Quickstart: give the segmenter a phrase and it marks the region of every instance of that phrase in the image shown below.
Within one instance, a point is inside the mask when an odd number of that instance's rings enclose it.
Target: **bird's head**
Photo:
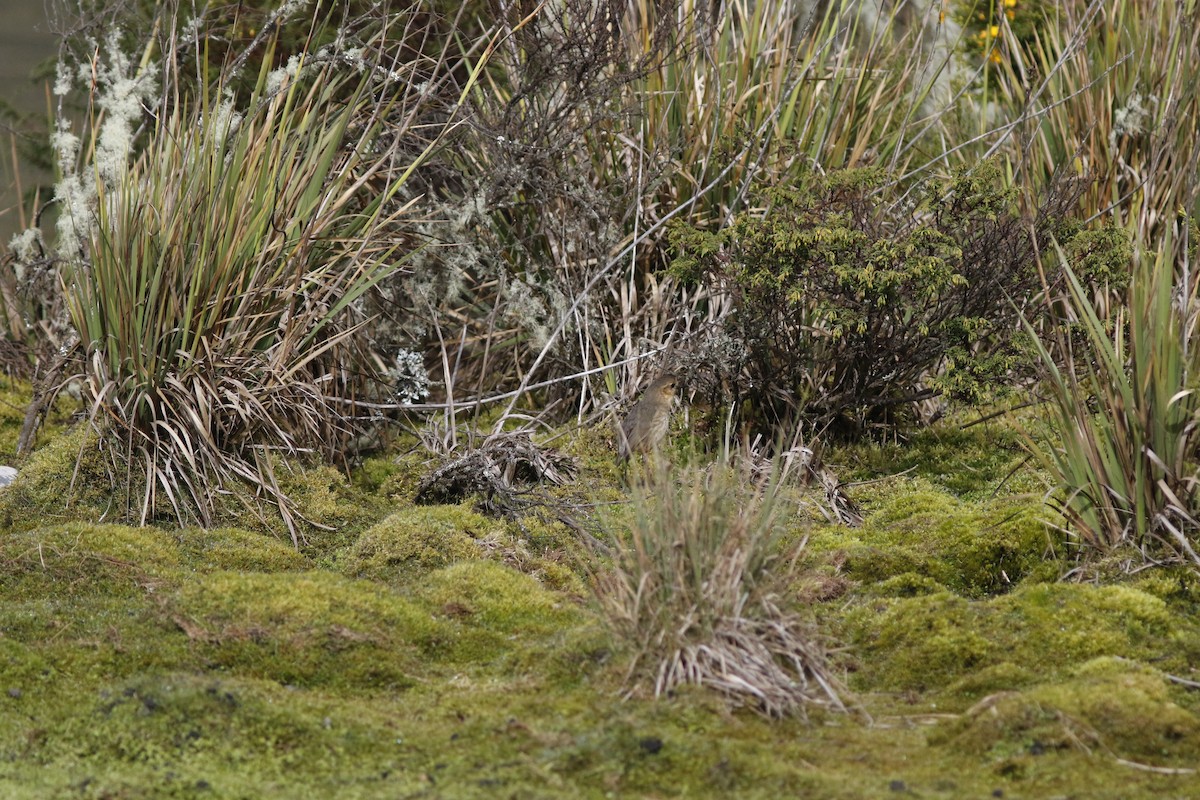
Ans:
[[[657,393],[667,400],[672,400],[676,393],[677,388],[680,382],[678,377],[670,373],[666,373],[656,379],[648,390],[648,394],[652,394]]]

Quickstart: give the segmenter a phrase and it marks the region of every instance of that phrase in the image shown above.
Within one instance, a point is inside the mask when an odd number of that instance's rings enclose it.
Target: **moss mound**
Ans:
[[[412,685],[420,669],[420,654],[441,638],[440,626],[424,610],[380,586],[348,579],[327,573],[271,574],[215,572],[184,584],[173,601],[173,613],[202,657],[221,667],[293,685],[376,690],[404,689]]]
[[[94,431],[88,425],[78,425],[63,435],[55,438],[31,455],[12,484],[0,490],[0,529],[25,530],[49,523],[77,520],[92,521],[104,518],[122,517],[132,505],[123,475],[117,479],[115,470]]]
[[[180,566],[180,554],[173,536],[155,528],[134,528],[117,525],[100,525],[75,522],[10,532],[0,536],[0,555],[7,567],[0,572],[0,586],[6,596],[32,598],[49,596],[61,599],[71,596],[90,595],[118,596],[139,595],[145,591],[138,583],[170,574]]]
[[[1048,750],[1094,750],[1113,757],[1140,761],[1195,760],[1200,757],[1200,715],[1175,703],[1172,685],[1156,670],[1119,657],[1106,656],[1085,662],[1072,670],[1065,681],[1042,685],[1023,691],[1006,691],[990,695],[954,722],[940,726],[930,740],[935,744],[947,744],[1003,764],[1011,759]]]
[[[455,617],[471,619],[481,626],[496,632],[512,634],[526,633],[549,634],[560,630],[576,616],[572,606],[528,576],[493,562],[476,561],[456,564],[428,575],[424,596],[436,606]]]
[[[200,529],[187,529],[179,531],[176,537],[181,551],[190,566],[204,570],[233,570],[249,572],[276,572],[299,571],[312,568],[312,562],[293,547],[276,537],[238,528],[225,527],[210,530]]]
[[[356,536],[387,513],[384,501],[353,486],[342,472],[327,466],[309,466],[288,462],[275,467],[275,474],[283,493],[295,503],[294,522],[301,550],[316,555],[325,555],[352,542]],[[234,497],[226,501],[218,523],[272,535],[283,541],[291,541],[291,533],[281,516],[271,507],[261,508],[253,502],[247,503]]]
[[[54,438],[30,457],[12,484],[0,489],[0,529],[26,530],[53,522],[109,520],[139,524],[145,480],[137,465],[128,468],[115,465],[105,441],[89,425],[79,424],[64,435]],[[305,550],[322,554],[345,544],[384,514],[384,501],[353,487],[342,473],[330,467],[281,462],[274,469],[284,494],[295,502],[295,528]],[[230,493],[218,498],[214,523],[267,534],[291,542],[290,531],[277,510],[259,503],[239,486],[226,486]],[[173,527],[176,520],[168,504],[149,522]]]
[[[877,601],[862,605],[847,616],[847,632],[854,643],[860,666],[856,679],[863,688],[922,691],[952,687],[970,699],[1000,686],[993,678],[972,683],[969,677],[990,669],[1011,669],[1011,665],[1025,665],[1029,672],[1014,668],[1007,674],[1010,688],[1030,679],[1051,680],[1084,661],[1103,656],[1117,656],[1154,661],[1178,662],[1177,637],[1180,621],[1160,598],[1129,587],[1061,584],[1031,584],[1006,595],[975,603],[947,592],[911,598]]]
[[[459,561],[479,558],[482,552],[476,540],[501,531],[504,525],[487,519],[463,506],[418,506],[395,512],[361,534],[339,561],[341,570],[350,576],[404,583],[415,575]]]
[[[889,482],[888,487],[863,496],[871,509],[860,528],[818,527],[811,539],[815,553],[837,553],[849,578],[868,584],[878,584],[877,593],[906,593],[918,590],[911,579],[888,583],[901,575],[917,575],[966,597],[983,597],[1008,591],[1028,575],[1040,570],[1057,539],[1045,525],[1047,510],[1039,497],[1021,495],[983,502],[967,502],[921,479]]]
[[[622,701],[622,662],[588,604],[581,575],[604,566],[565,525],[532,517],[499,522],[459,506],[412,507],[386,488],[397,474],[384,464],[351,485],[334,471],[295,466],[293,489],[333,531],[311,526],[299,552],[280,528],[250,519],[214,530],[133,527],[78,521],[117,503],[100,491],[66,506],[62,479],[80,448],[63,437],[38,454],[53,470],[26,472],[13,493],[0,492],[0,504],[22,521],[0,535],[0,796],[290,798],[667,796],[771,798],[800,795],[817,800],[977,796],[1121,798],[1189,796],[1194,777],[1133,770],[1121,761],[1184,769],[1198,760],[1200,700],[1164,675],[1193,678],[1200,659],[1200,581],[1187,569],[1148,570],[1117,586],[1035,583],[1059,568],[1040,561],[1046,539],[1036,498],[965,499],[929,480],[890,481],[851,492],[868,514],[860,530],[785,521],[824,564],[809,584],[794,587],[842,643],[857,698],[878,724],[814,713],[811,725],[729,713],[714,696],[687,686],[668,698]],[[624,496],[601,480],[595,499]],[[110,485],[99,449],[99,484]],[[609,516],[618,529],[631,509]]]

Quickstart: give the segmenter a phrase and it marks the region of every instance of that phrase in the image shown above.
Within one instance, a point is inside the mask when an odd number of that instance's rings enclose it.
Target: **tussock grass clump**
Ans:
[[[293,453],[336,443],[345,408],[338,402],[351,388],[338,378],[337,360],[353,364],[343,313],[387,268],[378,257],[362,257],[353,244],[375,221],[379,205],[354,214],[351,205],[361,159],[338,159],[349,124],[367,99],[359,91],[346,106],[333,101],[345,83],[327,75],[306,89],[296,81],[286,90],[252,101],[256,111],[236,124],[206,108],[179,106],[161,117],[147,151],[116,181],[99,181],[98,217],[87,262],[77,263],[69,276],[68,305],[86,357],[87,394],[93,419],[110,426],[128,458],[144,464],[147,476],[141,520],[165,504],[182,519],[212,520],[214,490],[231,480],[244,479],[270,495],[289,513],[266,456],[269,448]],[[361,148],[367,148],[374,133],[365,133]]]
[[[181,523],[214,524],[222,496],[233,492],[257,510],[263,501],[277,507],[295,544],[302,538],[304,515],[283,489],[287,480],[274,469],[279,455],[339,457],[368,418],[359,405],[381,372],[362,332],[361,300],[404,260],[403,241],[385,235],[408,208],[396,198],[411,172],[435,148],[448,123],[419,133],[424,149],[401,153],[395,143],[413,132],[417,63],[390,70],[382,34],[355,51],[357,70],[325,55],[302,53],[274,72],[270,46],[250,97],[237,97],[226,73],[189,98],[179,53],[166,52],[164,86],[144,147],[113,153],[101,146],[112,137],[97,114],[88,133],[97,145],[92,165],[95,201],[75,203],[64,210],[80,240],[75,251],[63,240],[65,299],[78,340],[91,423],[114,444],[114,468],[142,521],[171,513]],[[100,110],[112,101],[96,92],[90,102]]]
[[[844,711],[842,691],[827,662],[825,649],[809,624],[781,604],[781,589],[793,571],[795,560],[787,558],[780,546],[775,482],[746,486],[726,467],[719,465],[707,471],[690,470],[677,481],[660,472],[654,497],[647,485],[634,489],[635,516],[626,547],[621,549],[611,570],[598,578],[594,587],[614,635],[634,651],[627,678],[635,685],[651,686],[656,697],[684,684],[703,685],[772,717],[804,713],[812,705]]]

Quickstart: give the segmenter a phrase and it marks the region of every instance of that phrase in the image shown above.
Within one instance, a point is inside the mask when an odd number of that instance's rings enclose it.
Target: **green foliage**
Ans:
[[[1023,28],[1003,32],[1008,57],[988,74],[994,77],[988,99],[1004,108],[1018,133],[1002,146],[1013,169],[1027,185],[1044,185],[1065,171],[1083,181],[1078,202],[1062,210],[1070,216],[1108,216],[1133,232],[1133,238],[1151,252],[1165,246],[1175,213],[1200,214],[1200,176],[1189,166],[1196,153],[1200,103],[1195,66],[1200,60],[1200,33],[1194,0],[1168,5],[1131,0],[1103,7],[1084,3],[1043,4],[1040,0],[1029,5],[1038,35],[1027,39]],[[1165,103],[1159,98],[1179,98]]]
[[[212,524],[221,490],[248,482],[257,497],[276,506],[296,544],[301,534],[296,508],[274,471],[273,453],[336,455],[354,433],[357,404],[377,371],[362,338],[355,310],[366,292],[397,268],[404,255],[400,242],[385,242],[381,233],[406,211],[395,199],[409,177],[440,141],[438,132],[422,132],[423,146],[397,160],[390,145],[415,122],[392,111],[420,92],[413,73],[390,71],[381,32],[358,53],[358,70],[340,67],[337,60],[304,52],[273,73],[270,45],[252,93],[238,104],[223,72],[191,101],[181,94],[178,75],[186,62],[173,47],[165,54],[167,79],[175,78],[175,94],[164,90],[145,148],[126,165],[127,154],[96,149],[96,218],[74,218],[75,229],[91,234],[84,261],[67,253],[66,297],[85,361],[90,415],[145,479],[133,492],[143,522],[168,509],[180,520]],[[93,119],[90,138],[103,141],[107,131]],[[478,68],[466,76],[464,93],[478,74]],[[85,214],[73,206],[64,213]]]
[[[967,49],[981,56],[987,65],[1000,65],[1010,58],[1020,59],[1054,21],[1052,16],[1047,20],[1047,14],[1054,11],[1054,4],[1041,0],[958,0],[954,4],[954,14],[963,24]],[[1009,53],[1010,46],[1021,48],[1018,53]]]
[[[1043,796],[1128,800],[1186,795],[1200,751],[1200,700],[1167,676],[1190,678],[1200,658],[1196,573],[1187,564],[1142,571],[1126,586],[1055,583],[1059,564],[1042,560],[1051,510],[1039,505],[1041,471],[1004,479],[1017,462],[1009,437],[938,429],[846,456],[857,479],[911,468],[919,480],[846,487],[864,509],[865,525],[800,528],[727,474],[672,473],[611,516],[615,559],[594,558],[608,630],[642,657],[634,672],[644,686],[682,664],[722,691],[745,688],[790,657],[787,680],[811,679],[816,654],[850,670],[859,701],[879,724],[815,724],[727,712],[721,699],[679,684],[654,703],[618,702],[620,669],[562,554],[577,554],[572,532],[534,519],[486,526],[464,509],[408,509],[418,461],[368,463],[357,482],[269,450],[280,442],[236,421],[216,435],[286,498],[301,551],[280,540],[289,528],[226,494],[254,477],[202,487],[215,528],[167,530],[81,523],[79,519],[139,519],[155,464],[133,460],[107,423],[81,427],[35,454],[0,500],[0,793],[6,797],[158,797],[637,796],[841,798]],[[896,421],[903,397],[931,390],[974,401],[1009,378],[1035,336],[1016,341],[1005,281],[1066,292],[1032,327],[1064,322],[1063,338],[1041,345],[1057,366],[1049,447],[1084,465],[1058,497],[1076,530],[1091,512],[1074,498],[1109,498],[1125,542],[1174,558],[1193,538],[1191,356],[1158,340],[1190,341],[1193,309],[1164,326],[1165,296],[1188,301],[1191,286],[1145,289],[1141,269],[1169,275],[1174,263],[1141,264],[1128,287],[1144,310],[1105,304],[1129,280],[1128,243],[1158,254],[1178,210],[1196,209],[1196,3],[1061,3],[1019,0],[1006,28],[1000,2],[978,5],[999,58],[974,77],[902,12],[880,19],[871,3],[825,2],[811,27],[792,2],[549,4],[499,46],[506,61],[462,97],[491,50],[470,34],[450,43],[438,5],[420,5],[386,50],[422,80],[383,116],[420,125],[377,140],[405,166],[460,99],[476,112],[452,153],[405,187],[431,218],[448,209],[447,248],[392,299],[422,308],[409,329],[446,325],[446,379],[476,389],[620,360],[716,321],[724,301],[653,274],[663,254],[653,232],[631,254],[620,249],[676,211],[692,223],[679,274],[761,302],[758,331],[730,326],[711,349],[747,415],[767,428],[799,411],[841,420],[845,431]],[[191,356],[166,370],[225,369],[239,409],[275,403],[270,424],[318,451],[343,437],[335,428],[304,439],[306,394],[258,392],[261,359],[308,335],[242,320],[214,361],[145,296],[100,335],[130,336],[115,362],[90,338],[93,401],[118,369],[144,369],[168,347]],[[255,227],[258,180],[205,228],[202,202],[174,211],[160,182],[237,194],[239,173],[197,185],[168,158],[160,181],[147,157],[98,212],[138,235],[112,243],[106,275],[143,282],[142,264]],[[286,376],[349,389],[356,357],[328,281],[292,294],[292,310],[324,324],[312,340],[331,349]],[[799,584],[783,545],[806,538],[823,571],[809,609],[851,646],[827,655],[784,603]],[[281,63],[282,48],[237,51],[272,12],[255,0],[199,37],[212,46],[197,62]],[[622,501],[605,432],[597,425],[572,446],[587,460],[577,510]],[[1035,237],[1055,233],[1076,278],[1050,271],[1044,288],[1022,236],[987,235],[1032,223]],[[215,116],[157,109],[141,133],[159,156],[165,129],[186,149]],[[125,425],[172,423],[160,409],[211,409],[187,393],[139,389],[152,402],[115,409]],[[1025,216],[1018,212],[1055,171],[1097,179]],[[775,200],[743,246],[719,226],[750,200]],[[277,231],[250,242],[303,256],[310,243],[281,214]],[[358,253],[369,259],[411,244],[410,232],[387,226]],[[346,262],[352,234],[312,245],[311,268]],[[1000,168],[922,184],[927,170],[975,163],[990,150]],[[1088,217],[1111,208],[1120,226],[1088,231],[1069,217],[1078,204]],[[536,370],[528,362],[562,320],[573,331]],[[758,374],[748,347],[763,330],[775,335]],[[388,181],[374,181],[346,207],[353,218]],[[1110,582],[1129,553],[1114,548],[1097,573]],[[969,313],[960,306],[976,288],[997,306]],[[594,396],[558,388],[582,417]],[[909,364],[907,350],[935,339],[922,368]],[[874,341],[897,349],[853,349],[879,318]],[[783,368],[796,372],[769,389],[756,381]],[[283,91],[304,102],[311,74]],[[20,408],[0,414],[2,446]],[[808,174],[871,162],[883,170]],[[154,522],[178,517],[162,494]],[[158,221],[181,235],[153,240]],[[336,97],[354,103],[353,80]]]
[[[921,107],[948,70],[944,61],[932,57],[921,25],[899,4],[881,16],[867,15],[851,0],[808,5],[781,0],[719,4],[594,3],[589,0],[569,0],[541,7],[536,23],[492,56],[479,90],[473,93],[474,125],[460,129],[457,149],[430,173],[429,196],[446,197],[440,221],[425,228],[436,241],[454,241],[454,248],[430,248],[417,255],[417,268],[391,294],[391,303],[415,306],[425,319],[425,301],[441,302],[446,311],[412,334],[442,344],[429,329],[451,314],[467,329],[445,329],[443,339],[458,338],[456,381],[474,393],[518,380],[532,359],[543,372],[565,372],[609,362],[627,383],[640,378],[637,357],[706,317],[706,299],[655,273],[669,259],[660,228],[672,216],[710,225],[747,206],[749,185],[790,185],[810,162],[836,167],[885,160],[902,172],[918,154],[912,144],[933,137]],[[505,23],[514,26],[529,9],[518,5],[504,7]],[[574,384],[549,388],[553,398],[573,395]],[[516,370],[497,371],[493,365],[508,361]]]
[[[680,277],[731,293],[735,312],[725,328],[744,346],[742,362],[724,367],[736,383],[734,399],[753,426],[769,429],[798,415],[842,423],[844,432],[862,432],[870,425],[893,420],[905,403],[945,391],[969,400],[985,399],[1014,366],[1016,354],[1012,338],[1017,309],[1041,286],[1034,260],[1034,238],[1055,230],[1056,220],[1041,212],[1028,222],[1016,212],[1014,191],[1006,187],[995,163],[960,173],[946,184],[925,183],[920,208],[906,211],[881,170],[850,170],[806,177],[797,187],[774,192],[772,208],[764,214],[742,214],[716,235],[680,224],[670,232],[678,256],[672,270]]]
[[[250,105],[256,112],[237,124],[214,113],[210,97],[194,108],[177,107],[160,115],[148,149],[115,184],[99,181],[98,219],[89,263],[76,265],[69,278],[68,304],[90,368],[89,398],[95,419],[112,420],[113,438],[147,474],[142,520],[167,505],[182,519],[212,520],[214,492],[224,483],[247,479],[276,500],[287,517],[287,501],[261,457],[263,444],[289,451],[315,446],[328,450],[336,441],[338,400],[347,388],[321,378],[331,367],[330,356],[353,357],[337,324],[346,308],[388,270],[381,258],[357,259],[353,244],[378,221],[380,202],[358,214],[349,206],[359,171],[372,168],[355,158],[339,166],[334,162],[352,119],[364,112],[365,84],[354,101],[342,106],[332,102],[341,82],[325,74],[306,91],[298,81],[267,98],[265,69]],[[370,129],[363,134],[363,147],[379,134]]]
[[[1073,271],[1081,283],[1110,291],[1118,295],[1126,290],[1130,281],[1134,252],[1130,234],[1126,229],[1109,224],[1096,229],[1080,231],[1077,235],[1071,237],[1065,249],[1067,259]]]

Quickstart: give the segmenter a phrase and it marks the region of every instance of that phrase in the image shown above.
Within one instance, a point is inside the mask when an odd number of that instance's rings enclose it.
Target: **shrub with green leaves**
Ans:
[[[684,280],[701,281],[731,297],[734,311],[725,321],[725,331],[741,344],[741,362],[721,365],[734,400],[751,426],[769,430],[799,415],[834,423],[841,433],[858,434],[875,424],[890,423],[907,403],[945,393],[972,401],[987,397],[994,381],[1007,375],[1019,359],[1013,338],[1020,309],[1042,285],[1034,257],[1035,239],[1063,225],[1051,208],[1058,202],[1050,196],[1030,219],[1017,212],[1014,194],[992,163],[947,181],[917,186],[919,201],[911,205],[888,183],[888,174],[876,169],[848,170],[809,176],[796,186],[772,192],[767,213],[742,213],[728,228],[714,233],[679,224],[670,233],[678,255],[671,269]]]

